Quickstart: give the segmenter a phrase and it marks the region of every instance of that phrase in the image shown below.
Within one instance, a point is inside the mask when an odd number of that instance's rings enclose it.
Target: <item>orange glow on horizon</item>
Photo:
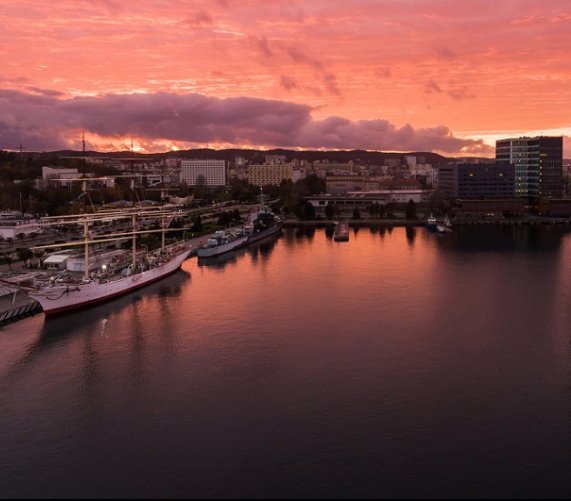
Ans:
[[[134,9],[116,0],[96,0],[85,4],[64,0],[55,4],[41,0],[21,0],[0,6],[0,54],[3,63],[0,78],[0,91],[16,89],[42,98],[44,92],[65,99],[141,93],[197,94],[213,98],[253,98],[308,106],[315,122],[338,116],[353,122],[385,120],[401,132],[402,151],[408,151],[405,129],[409,123],[416,133],[444,125],[456,139],[483,139],[486,146],[493,146],[496,138],[546,131],[571,137],[571,68],[568,62],[568,50],[571,45],[571,6],[567,0],[502,2],[492,12],[487,1],[425,0],[398,2],[386,0],[283,2],[276,0],[185,2],[141,0]],[[147,136],[134,134],[141,152],[171,151],[196,146],[267,148],[288,146],[262,141],[255,145],[252,136],[230,135],[231,141],[210,138],[190,142],[160,132],[161,120],[150,115]],[[29,134],[10,113],[0,119],[0,148],[14,147],[13,141],[33,142],[38,133]],[[92,129],[92,146],[105,152],[123,147],[123,133],[104,134]],[[436,144],[431,150],[449,155],[492,155],[491,149],[447,145],[447,152]],[[79,129],[72,118],[59,138],[71,145],[70,136]],[[337,143],[331,140],[323,149],[335,149]],[[44,118],[39,112],[35,123],[40,127]],[[50,144],[48,139],[37,143],[40,149]],[[566,141],[566,155],[571,155],[571,144]],[[2,133],[4,120],[11,133]],[[379,150],[388,150],[379,140]],[[430,144],[430,133],[422,144]],[[311,146],[292,144],[309,150]]]

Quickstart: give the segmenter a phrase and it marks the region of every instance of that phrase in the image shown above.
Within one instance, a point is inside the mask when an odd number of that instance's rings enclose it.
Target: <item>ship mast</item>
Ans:
[[[83,221],[84,245],[84,280],[87,281],[89,280],[89,234],[88,218],[86,216]]]
[[[137,230],[136,224],[137,222],[137,218],[136,214],[132,214],[132,227],[133,231],[132,246],[132,272],[135,273],[136,266],[137,262],[137,238],[136,234]]]
[[[81,225],[83,229],[82,240],[75,242],[32,247],[33,251],[83,246],[84,254],[84,278],[86,282],[90,280],[89,263],[90,250],[88,246],[132,239],[132,269],[134,274],[137,264],[137,236],[146,234],[161,233],[162,239],[162,248],[166,248],[166,232],[178,232],[191,229],[186,227],[169,229],[168,227],[175,216],[160,209],[145,210],[141,208],[119,211],[103,211],[99,213],[91,214],[85,213],[79,217],[73,215],[69,216],[45,217],[42,221],[48,224],[58,224]],[[103,238],[90,234],[90,224],[111,219],[130,219],[132,227],[131,232],[106,234]],[[160,228],[155,230],[138,230],[137,225],[140,216],[150,218],[155,218],[162,223]]]

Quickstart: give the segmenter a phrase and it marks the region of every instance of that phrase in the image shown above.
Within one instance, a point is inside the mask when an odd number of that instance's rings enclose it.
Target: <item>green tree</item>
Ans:
[[[30,249],[26,248],[19,248],[15,250],[18,258],[18,260],[24,262],[28,267],[30,261],[34,256],[33,252]]]
[[[409,220],[416,220],[417,218],[417,211],[415,202],[411,199],[408,203],[406,209],[406,219]]]
[[[199,233],[203,231],[203,228],[202,217],[199,215],[194,219],[192,228],[191,229],[192,232],[196,232]]]
[[[305,184],[307,188],[308,195],[317,195],[325,192],[326,188],[325,184],[325,180],[314,174],[311,174],[305,178]]]
[[[194,188],[194,194],[196,198],[201,199],[205,198],[207,189],[206,191],[207,184],[206,179],[204,175],[199,175],[196,179],[196,184]]]
[[[11,265],[13,261],[12,258],[8,255],[2,255],[4,256],[0,256],[0,265],[8,265],[9,267],[10,271],[12,271],[12,267]]]
[[[333,219],[333,218],[335,214],[335,207],[331,201],[330,200],[325,208],[325,214],[328,219]]]
[[[281,181],[279,188],[280,198],[283,204],[288,199],[289,199],[294,192],[295,187],[293,181],[290,179],[285,179]]]
[[[390,202],[386,204],[386,215],[389,219],[393,217],[394,217],[394,204],[391,202]]]
[[[316,214],[314,206],[310,203],[306,202],[304,209],[304,219],[309,220],[313,220],[316,218]]]

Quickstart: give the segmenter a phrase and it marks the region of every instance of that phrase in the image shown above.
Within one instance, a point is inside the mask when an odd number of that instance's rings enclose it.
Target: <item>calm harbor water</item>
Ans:
[[[84,312],[49,320],[37,316],[0,329],[0,497],[112,497],[374,497],[559,497],[571,495],[571,232],[556,227],[506,228],[468,228],[442,237],[422,229],[358,230],[348,243],[335,243],[325,230],[287,231],[279,240],[207,263],[186,262],[183,271],[139,293]]]

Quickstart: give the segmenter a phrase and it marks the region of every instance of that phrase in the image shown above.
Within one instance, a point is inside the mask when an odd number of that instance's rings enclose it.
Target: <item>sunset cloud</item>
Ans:
[[[138,0],[136,7],[117,0],[74,1],[20,0],[0,3],[0,58],[2,62],[0,89],[32,94],[35,89],[46,89],[63,98],[144,93],[151,95],[189,93],[223,99],[244,97],[276,102],[287,101],[308,107],[315,122],[341,116],[353,123],[372,123],[379,118],[403,130],[408,122],[417,133],[443,123],[452,131],[492,131],[500,135],[515,130],[571,130],[571,66],[568,61],[571,44],[571,6],[568,0],[504,0],[496,3],[489,0],[309,0],[211,0]]]
[[[25,93],[11,90],[0,92],[0,136],[6,144],[2,147],[13,147],[23,141],[29,149],[61,148],[68,147],[71,139],[83,131],[111,141],[130,136],[149,143],[162,144],[165,140],[191,144],[261,145],[284,147],[390,150],[406,151],[431,149],[449,153],[487,152],[482,141],[458,139],[444,126],[416,129],[408,124],[400,128],[383,119],[355,121],[339,117],[317,120],[312,117],[312,108],[291,102],[242,97],[222,99],[196,94],[179,95],[170,93],[111,95],[65,99],[45,93]]]

